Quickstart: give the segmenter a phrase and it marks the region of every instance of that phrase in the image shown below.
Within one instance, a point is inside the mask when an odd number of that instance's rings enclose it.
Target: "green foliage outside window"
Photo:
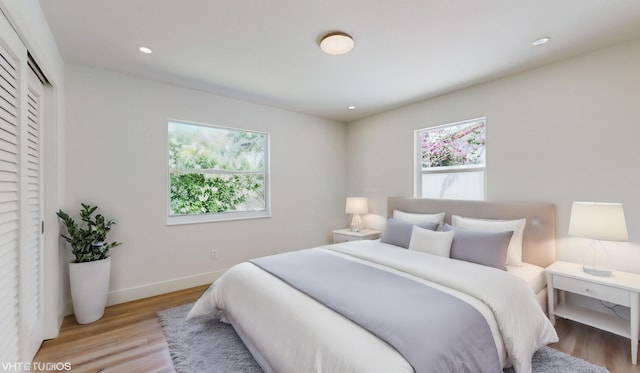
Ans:
[[[265,210],[265,171],[267,138],[266,134],[191,124],[169,122],[169,140],[170,216],[183,215],[206,214],[240,211],[256,211]]]

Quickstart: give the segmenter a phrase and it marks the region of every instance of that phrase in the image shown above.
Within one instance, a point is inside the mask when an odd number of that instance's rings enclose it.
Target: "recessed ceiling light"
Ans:
[[[549,42],[550,41],[550,37],[541,37],[543,38],[539,38],[534,41],[533,41],[532,45],[535,46],[540,46],[545,44]]]
[[[350,110],[354,110],[357,108],[355,106],[351,105],[350,107],[349,105],[347,109]]]
[[[137,49],[141,52],[147,54],[151,54],[152,52],[153,51],[149,48],[144,46],[141,46]]]
[[[341,32],[332,32],[322,37],[320,44],[321,50],[326,53],[332,55],[341,55],[346,53],[352,50],[354,46],[354,42],[351,36],[345,33]]]

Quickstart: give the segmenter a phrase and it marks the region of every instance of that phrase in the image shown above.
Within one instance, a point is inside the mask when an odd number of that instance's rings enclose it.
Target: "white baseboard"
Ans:
[[[147,284],[140,286],[111,291],[108,293],[107,306],[118,304],[149,297],[198,286],[212,283],[224,273],[226,269],[216,271],[187,276],[164,281]],[[73,313],[73,309],[71,299],[64,304],[64,314],[69,315]]]

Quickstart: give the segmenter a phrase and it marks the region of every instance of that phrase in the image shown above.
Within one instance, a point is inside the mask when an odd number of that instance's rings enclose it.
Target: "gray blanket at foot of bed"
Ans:
[[[309,249],[250,260],[256,265],[361,326],[394,347],[413,367],[417,373],[470,372],[502,372],[494,341],[487,321],[474,307],[455,297],[426,285],[402,276],[318,250]]]

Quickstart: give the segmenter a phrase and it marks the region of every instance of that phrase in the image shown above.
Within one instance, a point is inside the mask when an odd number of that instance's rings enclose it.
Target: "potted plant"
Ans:
[[[98,207],[82,203],[80,213],[81,223],[79,224],[65,212],[60,209],[56,214],[64,224],[68,235],[60,234],[70,244],[75,260],[69,264],[69,272],[72,300],[75,317],[78,323],[83,324],[94,322],[103,316],[106,305],[109,286],[110,272],[110,261],[109,250],[121,244],[117,242],[106,242],[107,235],[115,223],[113,219],[108,219],[100,214],[93,215]]]

